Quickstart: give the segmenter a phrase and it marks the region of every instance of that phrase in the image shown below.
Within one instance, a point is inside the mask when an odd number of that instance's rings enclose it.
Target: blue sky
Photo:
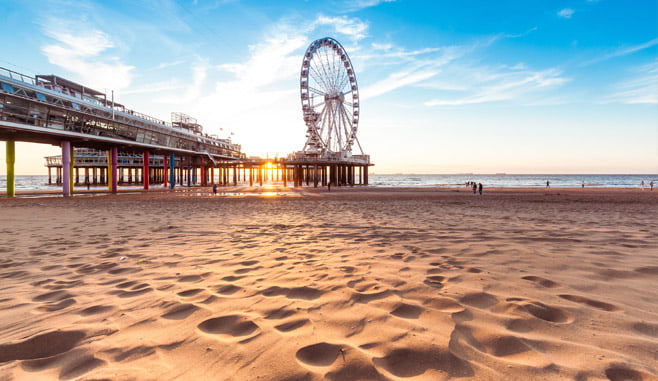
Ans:
[[[208,133],[232,137],[248,155],[281,156],[303,148],[305,131],[299,96],[299,72],[304,51],[313,40],[330,35],[344,45],[356,71],[361,97],[361,114],[358,137],[365,152],[371,155],[377,173],[658,173],[658,8],[656,0],[447,1],[375,0],[284,1],[196,0],[91,1],[87,0],[0,0],[1,66],[27,74],[56,74],[108,93],[114,89],[116,100],[138,111],[169,121],[171,111],[180,111],[196,117]],[[19,144],[17,174],[44,174],[44,156],[59,153],[57,147]],[[4,144],[0,149],[0,173],[4,173]]]

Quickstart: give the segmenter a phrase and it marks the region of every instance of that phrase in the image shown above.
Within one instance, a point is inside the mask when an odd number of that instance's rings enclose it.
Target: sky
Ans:
[[[309,44],[320,37],[333,37],[345,47],[355,69],[361,101],[358,139],[365,153],[370,155],[376,173],[658,173],[658,2],[654,0],[424,0],[288,0],[266,1],[220,0],[0,0],[0,66],[26,74],[54,74],[116,96],[115,100],[139,112],[169,121],[171,112],[183,112],[196,118],[207,133],[231,138],[248,156],[279,157],[304,148],[306,127],[302,118],[299,86],[302,57]],[[60,154],[58,146],[17,143],[16,174],[46,174],[44,156]],[[6,174],[5,145],[0,144],[0,174]]]

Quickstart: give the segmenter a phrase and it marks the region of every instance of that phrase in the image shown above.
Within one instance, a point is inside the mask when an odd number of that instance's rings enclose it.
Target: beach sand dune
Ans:
[[[233,196],[212,197],[205,191],[110,196],[0,200],[0,380],[31,379],[132,380],[457,380],[658,380],[658,192],[630,190],[490,190],[477,197],[462,189],[353,189],[286,191],[277,196],[247,195],[244,189],[232,189]]]

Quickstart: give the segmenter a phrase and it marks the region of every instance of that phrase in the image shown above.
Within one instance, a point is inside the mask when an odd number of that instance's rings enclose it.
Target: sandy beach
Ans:
[[[488,189],[480,197],[464,189],[414,189],[348,188],[260,191],[246,188],[221,188],[222,196],[212,196],[207,188],[181,192],[157,192],[68,198],[21,198],[0,200],[0,380],[443,380],[658,380],[658,191],[627,189]]]

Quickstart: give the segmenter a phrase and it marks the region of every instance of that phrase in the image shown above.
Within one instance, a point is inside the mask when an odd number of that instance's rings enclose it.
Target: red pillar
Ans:
[[[168,174],[167,176],[168,170],[168,158],[166,154],[163,154],[163,184],[164,188],[167,188],[168,182]]]
[[[149,167],[150,155],[148,151],[144,151],[143,154],[143,161],[142,178],[143,182],[144,190],[148,190],[149,188],[150,177],[149,174],[150,172]]]

